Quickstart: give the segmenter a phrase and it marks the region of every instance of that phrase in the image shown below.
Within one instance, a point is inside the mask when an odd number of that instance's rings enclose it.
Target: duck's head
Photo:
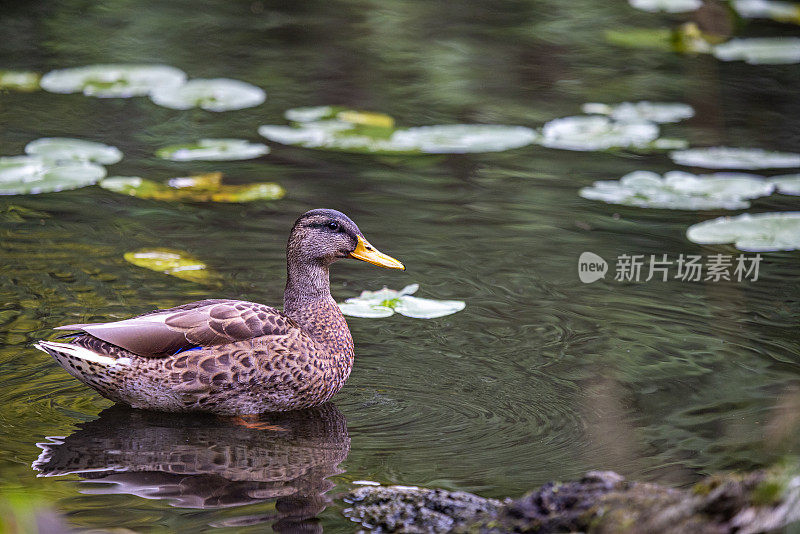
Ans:
[[[287,253],[290,261],[328,265],[342,258],[352,258],[383,267],[395,269],[406,269],[401,262],[379,251],[368,242],[354,222],[341,212],[330,209],[314,209],[305,213],[295,222],[290,235]]]

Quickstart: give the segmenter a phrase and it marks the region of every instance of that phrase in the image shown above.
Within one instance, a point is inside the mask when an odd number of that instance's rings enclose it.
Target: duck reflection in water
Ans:
[[[43,450],[32,466],[42,476],[79,475],[90,482],[104,484],[85,492],[95,494],[129,494],[151,499],[166,499],[172,506],[199,509],[234,507],[275,500],[274,514],[241,517],[215,522],[215,526],[240,526],[274,520],[273,529],[280,532],[321,532],[322,528],[314,518],[325,508],[329,500],[324,494],[335,485],[326,478],[344,472],[337,467],[349,454],[350,442],[345,417],[331,402],[315,408],[301,411],[262,414],[258,425],[244,426],[223,418],[202,415],[188,418],[184,415],[150,412],[115,406],[104,410],[96,420],[78,425],[79,429],[66,438],[51,437],[49,442],[36,444]]]

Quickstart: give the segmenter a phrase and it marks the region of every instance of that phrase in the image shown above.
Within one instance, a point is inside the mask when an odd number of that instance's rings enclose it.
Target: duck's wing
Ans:
[[[162,310],[157,310],[129,319],[107,323],[74,324],[58,327],[59,330],[79,330],[138,355],[150,357],[161,357],[198,346],[207,347],[242,341],[269,335],[285,335],[300,327],[297,323],[274,308],[261,304],[244,301],[220,299],[211,299]]]

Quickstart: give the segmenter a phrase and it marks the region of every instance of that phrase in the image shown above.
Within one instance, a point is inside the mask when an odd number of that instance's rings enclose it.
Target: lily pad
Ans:
[[[774,184],[780,193],[788,195],[800,195],[800,174],[796,174],[792,175],[788,175],[776,176],[770,179],[770,182]]]
[[[104,188],[119,193],[134,196],[139,198],[166,201],[215,202],[239,203],[260,200],[274,200],[282,198],[285,194],[285,190],[279,184],[267,182],[238,185],[225,185],[221,183],[222,173],[217,172],[194,176],[174,178],[167,184],[144,179],[139,177],[124,177],[118,176],[105,179],[98,185]]]
[[[645,121],[631,122],[618,122],[604,116],[575,116],[556,119],[545,124],[542,131],[543,135],[541,142],[543,146],[568,150],[585,151],[607,150],[613,148],[643,148],[656,140],[659,134],[659,128],[655,123]]]
[[[763,18],[770,19],[782,22],[800,23],[800,7],[797,3],[769,0],[733,0],[732,5],[735,11],[743,18]]]
[[[690,118],[694,115],[694,110],[691,106],[681,103],[668,103],[641,101],[636,103],[626,102],[614,105],[599,103],[588,103],[583,105],[582,109],[583,113],[606,115],[619,122],[637,122],[648,121],[658,123],[669,123],[678,122]]]
[[[762,38],[751,38],[733,39],[714,47],[713,54],[719,59],[725,61],[734,61],[741,60],[751,64],[790,64],[800,62],[800,38],[794,37],[766,37]]]
[[[214,79],[193,79],[181,85],[160,87],[153,90],[150,95],[152,101],[158,105],[173,109],[183,110],[198,107],[210,111],[219,112],[247,108],[257,106],[265,101],[266,95],[262,89],[253,85],[237,80],[222,78]]]
[[[233,160],[242,160],[256,158],[268,153],[269,149],[266,145],[258,143],[251,143],[245,140],[237,139],[200,139],[197,143],[191,144],[166,146],[155,152],[158,157],[175,161],[182,161],[203,160],[210,161]]]
[[[69,138],[40,138],[27,144],[24,151],[30,155],[34,155],[46,160],[58,162],[92,162],[107,165],[116,163],[122,159],[123,155],[120,150],[115,147],[96,142]]]
[[[286,113],[286,117],[294,122],[294,126],[266,125],[259,127],[259,133],[268,139],[283,144],[335,151],[383,154],[430,154],[491,152],[508,150],[530,144],[536,140],[537,134],[533,129],[517,126],[466,124],[442,125],[405,128],[394,128],[394,121],[390,116],[380,113],[350,110],[334,106],[315,107],[290,109]]]
[[[182,71],[173,67],[162,65],[141,65],[105,64],[55,70],[43,75],[40,84],[43,89],[56,93],[72,93],[81,92],[85,95],[104,98],[115,97],[125,98],[146,95],[157,88],[180,86],[185,80],[187,75]]]
[[[40,74],[28,71],[20,71],[0,70],[0,89],[9,89],[27,92],[39,89]]]
[[[217,276],[208,270],[206,264],[182,251],[165,248],[153,248],[124,253],[124,259],[134,265],[170,275],[188,281],[200,283],[214,282]]]
[[[703,4],[702,0],[629,0],[629,4],[633,7],[637,9],[649,12],[658,12],[679,13],[695,11],[700,8]]]
[[[800,167],[800,154],[794,153],[774,152],[757,149],[722,147],[709,147],[683,150],[670,153],[671,159],[678,164],[688,166],[719,169],[759,169]]]
[[[414,318],[436,318],[452,314],[464,309],[465,305],[464,301],[444,301],[421,298],[410,296],[419,289],[419,284],[411,284],[398,291],[386,288],[376,291],[363,291],[359,297],[350,298],[338,304],[343,314],[357,317],[374,318],[387,317],[397,313]]]
[[[764,213],[755,215],[745,214],[734,217],[724,217],[702,222],[691,226],[687,231],[687,238],[693,242],[703,244],[715,244],[734,243],[736,248],[745,251],[759,252],[800,249],[800,212],[783,212],[781,213]]]
[[[46,161],[38,157],[22,156],[0,157],[0,195],[36,194],[75,189],[93,184],[104,177],[106,173],[105,168],[91,163],[75,163],[57,164]]]
[[[736,209],[747,208],[751,205],[747,200],[768,195],[773,192],[774,185],[760,176],[734,173],[721,173],[699,176],[679,171],[666,172],[663,177],[648,171],[635,171],[624,176],[618,181],[597,181],[590,187],[581,189],[579,194],[584,198],[603,201],[609,203],[651,208],[693,210],[724,209]]]

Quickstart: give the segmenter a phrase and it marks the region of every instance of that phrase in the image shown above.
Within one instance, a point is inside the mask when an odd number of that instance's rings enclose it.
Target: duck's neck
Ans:
[[[284,313],[299,323],[315,340],[326,348],[331,356],[342,356],[353,358],[353,342],[345,319],[330,293],[329,270],[327,266],[317,263],[290,262],[287,266],[287,282],[284,294]]]

